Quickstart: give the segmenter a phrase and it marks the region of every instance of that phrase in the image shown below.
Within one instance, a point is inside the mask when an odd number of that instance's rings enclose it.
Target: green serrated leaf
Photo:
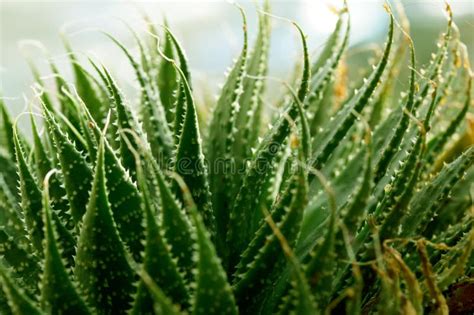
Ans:
[[[76,224],[80,222],[85,211],[91,185],[92,177],[92,172],[88,162],[82,153],[77,149],[75,145],[63,131],[50,111],[43,105],[43,112],[45,117],[45,121],[50,137],[54,142],[55,150],[57,153],[61,169],[62,175],[64,179],[64,185],[67,195],[72,216]]]
[[[133,257],[137,261],[141,261],[141,252],[143,248],[142,240],[144,239],[143,214],[140,195],[135,183],[133,183],[128,171],[124,169],[116,153],[112,148],[107,139],[104,139],[104,160],[106,183],[110,205],[114,219],[122,239],[128,246]],[[92,123],[96,139],[99,143],[102,136],[100,131],[92,117],[86,108],[82,108],[86,111],[86,115]]]
[[[466,91],[466,98],[463,106],[456,116],[450,123],[446,130],[432,139],[428,144],[427,147],[428,154],[427,159],[428,162],[432,162],[436,154],[440,152],[459,127],[464,119],[466,115],[471,104],[471,94],[472,76],[468,80]]]
[[[3,231],[13,238],[13,240],[19,244],[21,243],[25,244],[24,233],[25,235],[24,224],[20,216],[21,211],[12,191],[11,192],[9,188],[5,181],[4,177],[2,173],[0,173],[0,225]]]
[[[13,131],[13,126],[10,115],[8,113],[6,108],[6,104],[0,98],[1,123],[2,121],[0,132],[0,136],[2,146],[5,151],[11,158],[15,158],[15,149]]]
[[[267,74],[271,27],[269,14],[259,13],[258,34],[248,58],[242,84],[243,92],[239,99],[240,110],[238,111],[235,124],[237,128],[233,145],[233,152],[237,169],[241,169],[245,160],[252,157],[251,149],[257,146],[257,139],[260,133],[261,117],[263,106],[262,95],[265,89],[265,81],[264,76]],[[262,9],[265,12],[270,12],[269,1],[265,1]]]
[[[107,196],[108,192],[106,186],[104,158],[104,139],[101,137],[98,153],[93,185],[79,238],[74,273],[80,289],[89,305],[97,312],[103,313],[124,314],[130,308],[132,300],[134,273],[129,263],[128,255],[120,237],[115,223]]]
[[[232,169],[238,167],[235,163],[235,157],[232,151],[238,126],[237,123],[238,116],[241,109],[240,98],[244,91],[243,86],[243,82],[247,63],[248,45],[246,16],[244,11],[240,8],[243,22],[244,41],[241,52],[230,73],[223,87],[215,108],[213,114],[210,124],[207,152],[207,157],[211,166],[209,170],[210,186],[212,193],[212,201],[216,223],[216,233],[217,248],[219,252],[223,252],[225,247],[225,236],[229,219],[229,209],[231,205],[231,201],[235,196],[235,188],[234,183],[236,176],[232,176]]]
[[[186,307],[188,303],[187,299],[188,295],[184,280],[179,271],[176,261],[173,259],[171,249],[168,245],[164,236],[164,232],[156,220],[152,206],[149,193],[149,189],[144,177],[143,171],[137,166],[138,183],[142,194],[143,206],[146,219],[146,243],[144,253],[143,269],[157,285],[163,288],[163,293],[175,303]],[[131,314],[145,314],[152,313],[154,304],[152,296],[147,288],[146,283],[142,281],[138,286],[137,292]]]
[[[38,285],[40,270],[38,258],[29,253],[26,246],[22,244],[16,239],[7,234],[4,230],[0,230],[0,252],[1,262],[11,267],[11,272],[15,278],[15,282],[23,287],[27,293],[33,296],[38,292]]]
[[[322,131],[316,135],[313,145],[316,151],[313,154],[311,165],[317,169],[320,169],[328,159],[339,143],[344,137],[354,122],[356,117],[353,113],[353,111],[360,113],[364,108],[376,88],[388,62],[393,40],[393,16],[390,14],[390,24],[388,33],[388,37],[382,58],[366,82],[353,96],[337,113],[327,124]]]
[[[78,116],[77,109],[73,103],[72,103],[71,99],[65,92],[71,93],[69,86],[67,82],[64,77],[60,74],[59,70],[52,60],[49,60],[51,70],[53,74],[55,79],[56,91],[56,98],[58,99],[60,107],[60,111],[71,123],[75,127],[79,126],[79,120]],[[47,108],[51,111],[53,109]],[[48,104],[42,104],[46,106]]]
[[[292,102],[285,110],[278,121],[275,127],[269,131],[260,146],[243,178],[242,184],[231,208],[230,216],[227,234],[227,243],[233,245],[229,248],[228,261],[230,272],[238,262],[238,258],[252,239],[261,218],[261,214],[256,212],[256,204],[261,197],[265,176],[271,169],[271,167],[283,144],[286,140],[290,132],[290,119],[294,121],[298,115],[298,106],[297,102]],[[299,32],[301,37],[304,50],[304,69],[299,89],[297,94],[299,102],[304,103],[308,88],[310,72],[309,60],[307,46],[305,36],[301,29],[297,26]]]
[[[36,253],[40,255],[43,251],[42,242],[44,236],[43,229],[43,222],[41,216],[41,192],[35,178],[30,170],[25,153],[19,139],[15,129],[13,133],[17,164],[18,166],[19,186],[21,197],[21,205],[25,222],[25,226],[28,232],[29,238]]]
[[[344,24],[344,18],[347,14],[347,8],[343,8],[339,14],[338,21],[333,32],[329,38],[322,52],[312,66],[312,77],[310,85],[310,90],[306,101],[308,109],[308,115],[311,120],[311,135],[317,134],[318,130],[330,116],[332,109],[330,105],[325,102],[328,98],[328,93],[332,93],[331,88],[335,79],[336,71],[342,58],[344,52],[348,44],[350,29],[350,21],[348,15],[345,22],[347,26],[341,39],[341,31]]]
[[[195,258],[197,263],[195,281],[196,286],[192,306],[192,314],[197,315],[201,314],[204,315],[234,314],[238,314],[232,289],[227,279],[226,274],[217,255],[215,248],[211,241],[211,236],[206,229],[196,207],[192,201],[190,194],[185,192],[188,196],[186,199],[190,209],[189,209],[195,228],[196,251]]]
[[[147,134],[147,138],[150,143],[154,157],[158,160],[159,164],[162,166],[169,162],[172,156],[173,138],[167,122],[162,104],[159,103],[156,96],[151,88],[150,81],[149,79],[140,66],[135,60],[125,46],[112,36],[106,33],[106,34],[125,54],[133,68],[141,88],[141,111],[144,128]]]
[[[174,107],[176,95],[177,95],[179,86],[178,81],[179,76],[174,66],[168,60],[162,59],[159,66],[158,71],[158,76],[157,80],[158,88],[160,95],[161,102],[163,105],[168,123],[171,124],[175,120],[174,111]],[[170,59],[174,59],[173,41],[169,35],[169,31],[165,30],[163,46],[162,49],[165,56]],[[165,27],[167,27],[167,23],[165,19]]]
[[[281,251],[279,241],[275,234],[267,234],[265,238],[260,237],[261,233],[257,232],[255,242],[251,243],[249,250],[255,253],[250,261],[246,264],[240,264],[241,268],[235,276],[233,286],[236,298],[241,308],[251,310],[255,305],[259,303],[259,293],[263,292],[274,284],[273,283],[284,268],[286,259]],[[281,233],[285,238],[291,248],[296,242],[300,229],[303,216],[303,210],[307,201],[307,180],[304,168],[302,166],[298,166],[297,176],[294,176],[295,186],[290,186],[287,191],[288,197],[283,197],[282,200],[289,200],[291,204],[279,204],[280,209],[274,214],[279,214],[275,219],[281,216],[281,220],[277,221],[277,226]],[[263,241],[262,246],[254,246],[258,240]],[[265,226],[266,222],[262,222],[261,229],[267,229]],[[248,259],[252,255],[247,255]]]
[[[0,172],[10,192],[15,192],[14,196],[18,201],[20,198],[19,194],[16,194],[17,190],[18,179],[17,168],[15,161],[15,156],[11,157],[9,155],[4,149],[0,149]]]
[[[407,129],[409,121],[409,114],[402,114],[396,128],[387,144],[385,146],[379,158],[375,167],[376,168],[374,177],[374,181],[378,182],[385,173],[388,165],[398,149],[400,148],[398,146],[401,142],[401,140]],[[413,110],[415,99],[415,87],[416,73],[415,54],[414,47],[410,46],[411,63],[410,80],[410,84],[408,92],[408,98],[404,106],[404,110],[411,113]]]
[[[154,303],[154,315],[179,315],[183,313],[174,305],[172,303],[162,290],[158,287],[148,275],[142,272],[141,276],[149,291]]]
[[[180,81],[179,86],[177,90],[177,96],[175,97],[174,112],[174,120],[173,125],[175,141],[179,143],[179,139],[182,129],[184,123],[186,107],[186,94],[185,87],[184,83]],[[179,66],[184,75],[189,86],[192,90],[192,83],[191,76],[189,71],[188,62],[181,45],[173,34],[169,29],[166,29],[167,33],[167,37],[171,39],[177,54],[179,61]]]
[[[209,188],[207,165],[205,164],[204,157],[202,150],[202,142],[199,129],[195,105],[192,94],[183,72],[178,68],[176,68],[185,87],[186,99],[186,113],[184,123],[176,152],[175,165],[175,172],[181,176],[188,186],[199,211],[203,218],[205,224],[214,239],[216,230],[216,223],[211,202],[211,194]]]
[[[22,289],[17,286],[13,280],[4,266],[0,265],[0,282],[7,298],[8,303],[14,315],[45,315],[25,293]]]
[[[189,218],[173,195],[169,186],[165,181],[161,171],[155,167],[155,171],[159,188],[161,204],[161,225],[164,231],[165,238],[171,246],[172,255],[177,258],[178,264],[185,274],[185,278],[190,283],[194,277],[192,271],[195,267],[195,263],[193,260],[193,251],[194,241],[192,237],[194,232]]]
[[[78,95],[84,102],[94,118],[97,122],[102,123],[106,115],[108,109],[106,105],[103,101],[103,91],[100,90],[92,78],[91,74],[84,69],[79,62],[68,40],[65,36],[62,36],[63,42],[70,59],[75,79],[75,85]]]
[[[90,314],[88,309],[80,294],[71,280],[62,258],[60,250],[57,243],[58,236],[52,215],[48,191],[48,187],[46,185],[43,195],[43,213],[45,230],[44,251],[44,259],[43,272],[41,286],[41,296],[40,300],[42,309],[47,313],[60,314],[73,312],[75,314]]]
[[[33,138],[33,150],[35,165],[35,170],[38,178],[42,180],[53,167],[52,163],[40,137],[35,120],[31,114],[31,122]],[[50,181],[49,185],[52,207],[59,212],[59,215],[68,228],[72,228],[71,219],[69,213],[68,214],[69,207],[66,196],[66,192],[58,178],[54,177]]]
[[[409,206],[409,210],[402,223],[403,228],[401,234],[403,236],[407,236],[415,234],[419,231],[424,229],[427,223],[443,204],[443,200],[449,193],[454,184],[462,177],[464,173],[474,162],[474,147],[471,147],[454,161],[442,169],[438,175],[434,179],[419,192],[415,195]]]
[[[106,84],[116,113],[119,132],[122,131],[119,135],[120,139],[120,154],[123,166],[129,171],[133,179],[136,180],[136,168],[134,156],[126,142],[127,140],[131,143],[133,148],[137,149],[139,146],[134,137],[130,137],[125,133],[123,131],[128,130],[128,131],[132,130],[145,142],[143,131],[131,109],[127,105],[118,86],[105,66],[102,66],[103,74],[103,79]],[[93,64],[98,73],[102,73],[98,67]]]

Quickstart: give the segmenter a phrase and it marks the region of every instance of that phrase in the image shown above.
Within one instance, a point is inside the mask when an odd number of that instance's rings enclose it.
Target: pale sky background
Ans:
[[[44,74],[48,74],[45,56],[41,50],[31,44],[21,45],[27,40],[37,40],[42,43],[67,75],[70,71],[67,58],[62,47],[59,31],[63,30],[69,37],[75,49],[95,56],[105,63],[120,80],[125,89],[132,91],[135,84],[132,72],[122,53],[96,29],[103,29],[115,35],[128,45],[135,46],[129,32],[120,19],[127,21],[137,32],[143,32],[145,28],[140,11],[146,12],[155,22],[160,22],[165,14],[172,29],[183,44],[190,62],[193,78],[197,83],[206,82],[211,90],[224,80],[224,72],[239,52],[242,43],[241,22],[238,10],[226,0],[120,1],[8,1],[0,0],[0,93],[5,97],[14,114],[20,112],[24,105],[22,93],[29,93],[32,80],[24,56],[32,57]],[[296,20],[306,32],[311,50],[317,52],[334,26],[336,18],[328,6],[340,5],[343,1],[327,0],[271,0],[273,14]],[[351,12],[352,23],[351,46],[370,41],[382,42],[385,36],[388,18],[383,8],[383,0],[348,0]],[[270,58],[271,74],[287,78],[295,62],[301,53],[300,43],[296,33],[290,24],[273,19],[273,28]],[[405,5],[408,15],[422,27],[433,28],[440,33],[445,27],[443,0],[406,0]],[[474,35],[474,0],[451,0],[451,4],[456,18],[464,18],[465,25],[460,25],[461,31],[465,26],[472,31],[462,34],[472,40]],[[243,6],[248,16],[250,35],[251,40],[257,35],[255,1],[241,0],[237,2]]]

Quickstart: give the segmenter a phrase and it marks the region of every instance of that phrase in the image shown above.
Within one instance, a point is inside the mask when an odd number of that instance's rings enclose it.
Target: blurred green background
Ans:
[[[227,1],[178,0],[168,1],[2,1],[0,3],[0,91],[14,114],[21,112],[25,106],[23,94],[30,97],[32,78],[25,57],[32,59],[40,69],[47,82],[52,83],[46,59],[48,55],[52,57],[66,76],[70,76],[70,67],[61,42],[60,32],[67,34],[75,49],[82,53],[82,58],[88,55],[98,59],[108,66],[120,80],[129,97],[133,99],[136,83],[131,69],[121,52],[98,30],[103,29],[115,35],[131,47],[136,47],[133,39],[123,20],[130,24],[138,33],[145,33],[146,27],[142,18],[144,12],[156,22],[161,23],[164,16],[186,49],[197,90],[215,93],[217,86],[224,81],[224,72],[238,53],[242,43],[241,20],[237,9]],[[307,34],[311,50],[317,54],[334,26],[336,18],[330,6],[340,6],[343,0],[305,0],[283,1],[271,1],[273,14],[298,21]],[[411,24],[411,33],[415,42],[419,65],[425,63],[435,48],[435,41],[446,26],[443,0],[407,0],[403,3]],[[370,43],[380,44],[384,41],[388,19],[381,0],[348,0],[352,19],[351,47],[365,47]],[[274,18],[270,58],[270,74],[288,80],[301,53],[298,36],[290,24]],[[467,45],[473,62],[474,48],[474,0],[453,0],[449,2],[453,9],[456,23],[461,31],[462,39]],[[239,0],[247,13],[251,38],[255,37],[257,17],[255,1]],[[350,62],[363,66],[367,65],[370,54],[361,53],[351,57]],[[41,50],[38,43],[46,47],[47,53]]]

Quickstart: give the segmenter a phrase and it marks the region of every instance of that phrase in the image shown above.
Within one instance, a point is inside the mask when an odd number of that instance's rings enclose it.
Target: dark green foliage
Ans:
[[[0,98],[0,313],[9,315],[56,314],[153,314],[163,315],[282,314],[447,314],[449,306],[455,305],[468,315],[473,311],[458,291],[474,278],[474,236],[472,207],[474,170],[474,123],[472,119],[472,75],[466,50],[447,4],[448,23],[427,66],[417,65],[403,10],[394,15],[387,4],[389,19],[387,38],[372,69],[364,69],[367,78],[347,83],[344,72],[349,53],[350,13],[346,4],[337,13],[338,21],[320,53],[313,60],[309,47],[320,44],[309,41],[295,22],[302,44],[301,71],[296,73],[297,82],[284,83],[284,98],[274,100],[281,92],[267,89],[267,76],[271,31],[270,1],[265,1],[258,16],[258,31],[252,46],[249,42],[252,35],[242,8],[243,38],[242,48],[223,86],[208,123],[203,119],[187,59],[179,40],[166,25],[159,33],[151,22],[145,39],[130,29],[138,47],[138,56],[114,37],[106,34],[124,53],[134,71],[140,88],[138,101],[128,101],[113,73],[98,61],[90,60],[91,73],[64,37],[73,70],[74,85],[49,61],[57,87],[49,92],[34,64],[30,63],[34,79],[41,92],[29,111],[32,137],[21,134],[7,110],[7,105]],[[267,117],[266,96],[281,107],[273,118]],[[263,121],[273,121],[266,129]]]
[[[128,254],[119,236],[117,228],[113,218],[107,195],[106,186],[104,158],[104,139],[102,138],[99,147],[93,185],[90,198],[84,218],[78,242],[77,254],[75,260],[74,274],[79,285],[79,289],[85,294],[85,299],[98,313],[111,314],[123,314],[130,306],[132,302],[131,296],[133,289],[134,274],[129,262]]]
[[[70,278],[67,270],[62,260],[60,249],[56,240],[58,236],[55,230],[55,224],[52,218],[47,187],[48,183],[45,183],[45,189],[43,193],[43,205],[45,232],[45,236],[44,247],[45,247],[43,273],[41,287],[41,307],[47,312],[53,314],[60,314],[73,312],[76,314],[89,314],[89,311],[84,302]],[[50,179],[46,176],[46,180]]]

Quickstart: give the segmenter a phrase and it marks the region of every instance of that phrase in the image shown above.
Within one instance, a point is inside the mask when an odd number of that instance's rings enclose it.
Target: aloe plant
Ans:
[[[305,31],[293,22],[302,44],[301,70],[295,81],[282,83],[283,99],[274,101],[281,105],[276,116],[266,117],[265,104],[271,25],[270,7],[267,0],[258,16],[258,34],[251,45],[245,12],[240,8],[243,23],[243,46],[217,99],[209,124],[205,124],[196,100],[187,58],[179,41],[166,24],[161,32],[152,25],[145,38],[133,33],[140,50],[138,57],[110,33],[103,40],[112,40],[131,64],[140,87],[138,103],[128,102],[112,72],[96,59],[83,63],[65,36],[64,42],[70,58],[75,81],[69,82],[52,62],[50,67],[56,79],[56,90],[46,89],[36,68],[32,65],[36,86],[42,89],[31,102],[32,137],[23,134],[14,121],[0,100],[0,313],[20,315],[41,314],[362,314],[448,314],[449,306],[466,313],[474,311],[468,297],[474,277],[473,178],[472,74],[465,47],[447,4],[447,25],[427,66],[418,66],[403,9],[398,7],[395,15],[387,5],[389,23],[386,41],[366,78],[341,102],[334,94],[355,85],[340,79],[349,49],[350,13],[346,5],[338,13],[338,21],[321,54],[312,59]],[[399,98],[395,80],[404,84]],[[405,67],[409,77],[398,76]]]

